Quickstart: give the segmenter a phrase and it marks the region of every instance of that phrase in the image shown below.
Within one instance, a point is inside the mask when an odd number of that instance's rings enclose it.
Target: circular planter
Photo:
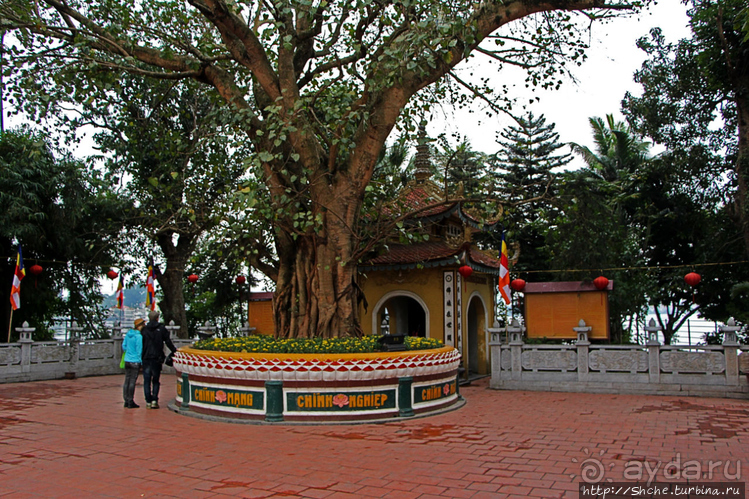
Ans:
[[[428,350],[355,354],[283,354],[216,352],[183,347],[174,355],[173,364],[178,376],[175,409],[179,412],[228,419],[256,420],[270,422],[343,422],[372,421],[431,414],[462,406],[465,402],[459,394],[457,378],[460,355],[452,346]]]

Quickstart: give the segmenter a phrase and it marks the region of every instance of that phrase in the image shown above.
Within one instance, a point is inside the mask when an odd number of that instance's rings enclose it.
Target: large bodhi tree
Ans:
[[[268,190],[270,205],[265,213],[273,224],[277,265],[267,273],[276,283],[274,306],[276,335],[301,337],[358,334],[356,271],[363,246],[359,240],[362,202],[384,142],[410,106],[425,113],[429,101],[445,95],[448,87],[467,89],[464,95],[482,95],[492,104],[501,99],[486,87],[478,88],[453,69],[476,51],[501,65],[516,64],[528,69],[532,83],[557,84],[562,59],[580,59],[584,44],[571,13],[584,12],[583,21],[633,7],[639,2],[610,4],[603,0],[426,1],[418,0],[277,0],[257,1],[191,0],[187,2],[144,0],[95,1],[7,0],[0,8],[3,27],[12,31],[18,44],[8,48],[12,60],[36,71],[32,74],[18,73],[19,82],[29,77],[49,103],[54,104],[49,92],[86,96],[80,81],[101,70],[127,71],[152,78],[171,79],[190,78],[213,87],[235,114],[255,150],[254,159]],[[53,74],[65,74],[67,78],[40,79],[42,62]]]

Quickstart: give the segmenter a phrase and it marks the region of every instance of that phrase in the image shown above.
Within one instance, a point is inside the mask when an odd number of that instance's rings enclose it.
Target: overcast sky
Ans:
[[[660,0],[641,14],[605,23],[593,23],[590,40],[591,48],[586,51],[588,58],[581,67],[575,67],[573,73],[578,82],[566,81],[560,90],[525,89],[523,72],[516,70],[513,76],[507,71],[497,72],[492,82],[495,86],[514,85],[513,95],[522,96],[520,102],[527,102],[532,97],[539,97],[541,102],[534,102],[529,108],[536,115],[544,114],[548,123],[555,123],[562,142],[575,142],[589,146],[593,145],[588,118],[595,116],[603,117],[607,114],[614,114],[619,119],[623,119],[620,111],[621,101],[627,90],[638,95],[641,89],[632,79],[634,71],[640,68],[645,54],[636,47],[636,39],[646,35],[652,27],[658,26],[662,28],[667,41],[673,42],[690,35],[685,6],[678,0]],[[497,152],[495,139],[497,132],[514,123],[507,115],[500,115],[489,118],[481,111],[471,114],[466,111],[454,111],[445,106],[433,116],[428,127],[428,134],[433,138],[442,133],[451,134],[456,132],[468,138],[474,149],[488,153]],[[91,153],[90,141],[85,141],[76,152],[83,156]],[[19,120],[12,116],[5,126],[14,126]]]
[[[555,123],[562,142],[575,142],[592,147],[593,142],[588,118],[595,116],[603,117],[607,114],[613,114],[620,120],[624,118],[620,111],[622,99],[627,91],[639,95],[641,91],[640,86],[633,81],[633,73],[640,68],[646,54],[635,46],[637,39],[648,34],[652,27],[660,26],[667,41],[672,42],[690,36],[685,6],[678,0],[661,0],[656,4],[637,16],[612,21],[606,24],[593,24],[588,58],[581,67],[576,67],[573,72],[579,83],[566,80],[560,90],[525,89],[523,78],[515,77],[516,95],[524,96],[523,102],[536,95],[541,99],[528,108],[536,115],[544,114],[548,123]],[[429,123],[428,134],[433,137],[443,132],[449,134],[456,132],[468,137],[474,149],[488,153],[496,152],[495,136],[497,132],[514,123],[512,119],[505,115],[488,118],[482,113],[469,113],[462,111],[445,117],[441,112]],[[501,73],[496,74],[496,81],[501,85],[512,79]]]

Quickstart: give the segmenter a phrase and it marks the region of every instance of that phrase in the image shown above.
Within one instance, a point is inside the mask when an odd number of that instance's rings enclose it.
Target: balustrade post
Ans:
[[[660,383],[660,347],[661,345],[658,338],[658,333],[662,328],[655,323],[654,319],[651,318],[645,329],[648,335],[647,345],[648,351],[648,361],[649,383]]]
[[[502,333],[506,330],[499,326],[499,324],[496,319],[491,327],[487,328],[487,331],[490,335],[490,343],[494,344],[503,343]]]
[[[31,371],[31,350],[33,343],[32,334],[35,330],[34,326],[30,328],[28,322],[25,321],[22,326],[14,329],[19,333],[19,338],[18,342],[21,346],[21,366],[22,372],[27,373]]]
[[[722,344],[724,351],[726,384],[732,386],[739,386],[738,350],[740,346],[737,337],[737,333],[742,327],[736,326],[734,318],[730,318],[727,322],[725,326],[720,326],[719,329],[723,333],[724,337]]]
[[[83,329],[83,327],[79,327],[76,321],[72,321],[70,326],[67,328],[70,333],[69,347],[70,351],[69,371],[64,373],[64,377],[67,379],[76,379],[76,373],[77,365],[80,358],[80,333]]]
[[[590,348],[589,334],[592,329],[592,326],[587,326],[584,320],[580,319],[578,326],[572,329],[576,332],[577,338],[576,344],[577,350],[577,361],[578,381],[588,381],[589,375],[589,346]]]
[[[180,330],[181,326],[175,324],[174,320],[171,320],[168,325],[165,325],[165,328],[169,331],[170,337],[173,340],[177,338],[177,332]]]
[[[199,330],[198,335],[200,339],[208,339],[212,337],[215,333],[215,326],[211,325],[209,321],[206,321],[203,326],[196,328]]]
[[[495,320],[492,327],[486,329],[490,336],[490,360],[491,364],[490,368],[492,373],[501,374],[501,356],[502,334],[503,330],[499,325],[498,321]]]
[[[248,321],[246,321],[243,326],[239,328],[241,338],[242,337],[246,337],[248,336],[256,330],[256,328],[250,326]]]
[[[506,328],[509,339],[509,344],[511,352],[511,379],[519,382],[522,378],[522,360],[523,334],[525,328],[520,326],[516,320],[513,320],[511,326],[507,326]]]
[[[119,364],[123,352],[122,349],[123,337],[121,324],[119,322],[115,322],[112,329],[113,351],[113,357],[115,361]]]

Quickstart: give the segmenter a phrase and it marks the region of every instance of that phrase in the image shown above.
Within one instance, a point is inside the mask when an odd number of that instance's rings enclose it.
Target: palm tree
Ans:
[[[627,123],[615,120],[612,114],[607,114],[605,121],[599,117],[593,117],[589,119],[593,132],[595,144],[595,152],[584,146],[574,143],[570,144],[574,152],[578,153],[587,164],[592,173],[606,182],[615,182],[624,180],[648,159],[649,142],[642,140],[636,136],[631,128]]]

